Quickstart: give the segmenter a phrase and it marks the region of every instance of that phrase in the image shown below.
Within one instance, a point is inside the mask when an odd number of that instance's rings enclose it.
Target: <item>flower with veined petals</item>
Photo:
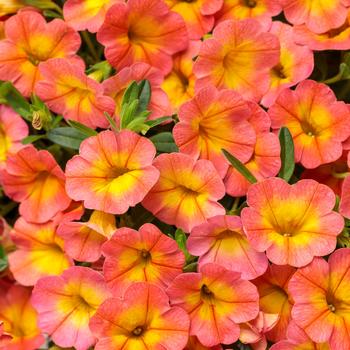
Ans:
[[[250,110],[247,104],[240,95],[231,90],[224,90],[218,91],[215,87],[209,86],[200,90],[192,99],[181,106],[179,112],[179,123],[176,124],[173,130],[174,139],[180,150],[180,152],[188,154],[195,159],[207,159],[211,161],[217,170],[221,177],[224,177],[229,166],[228,162],[222,153],[222,149],[225,149],[243,162],[249,160],[252,154],[256,138],[254,130],[247,120]]]
[[[287,24],[278,21],[274,21],[269,31],[271,33],[275,35],[279,38],[281,48],[280,53],[280,62],[270,70],[270,85],[269,89],[262,99],[261,103],[266,107],[271,106],[275,101],[281,91],[286,88],[292,86],[309,77],[313,71],[314,65],[314,61],[313,52],[306,46],[296,45],[295,38],[293,31],[293,27]]]
[[[270,132],[271,121],[267,113],[256,103],[249,101],[248,105],[251,111],[248,121],[254,129],[256,134],[256,141],[253,154],[250,158],[244,165],[256,178],[259,181],[269,177],[276,176],[281,167],[280,148],[280,142],[276,134]],[[232,166],[230,165],[224,180],[226,191],[228,194],[234,197],[238,197],[245,196],[251,184],[247,179]]]
[[[32,302],[39,315],[39,326],[42,331],[48,333],[54,342],[58,345],[64,347],[74,347],[78,350],[86,350],[95,344],[96,340],[89,328],[89,323],[90,319],[95,313],[100,304],[105,300],[111,296],[107,287],[101,274],[89,268],[77,266],[73,266],[63,272],[61,276],[52,276],[41,278],[36,284],[33,291]]]
[[[130,207],[140,203],[159,178],[159,171],[152,164],[156,151],[152,142],[146,138],[128,130],[124,130],[118,133],[110,131],[103,131],[96,136],[90,137],[83,141],[80,147],[80,153],[68,161],[66,167],[66,174],[67,180],[66,185],[67,193],[75,200],[83,200],[86,208],[98,210],[113,214],[124,214]]]
[[[231,20],[225,21],[216,26],[213,32],[213,37],[203,42],[197,59],[194,65],[194,72],[197,78],[196,85],[196,90],[206,85],[213,85],[220,89],[232,89],[240,93],[244,98],[259,101],[269,88],[269,81],[268,77],[270,69],[277,65],[279,61],[280,49],[278,38],[272,34],[263,31],[257,20],[250,19],[239,21],[235,21]]]
[[[200,160],[196,161],[189,156],[181,153],[172,153],[168,154],[162,154],[155,159],[153,164],[160,172],[160,177],[158,181],[142,202],[142,205],[160,220],[171,225],[175,225],[186,232],[190,232],[192,228],[204,222],[211,217],[225,214],[225,209],[217,201],[223,197],[225,193],[224,185],[219,175],[210,161],[206,160]]]
[[[184,350],[223,350],[223,348],[219,345],[211,347],[207,347],[203,345],[199,342],[198,338],[194,336],[191,336],[190,335],[189,340]]]
[[[298,84],[295,90],[286,89],[281,92],[274,105],[271,106],[268,112],[272,122],[272,128],[276,130],[284,126],[288,128],[292,135],[295,148],[295,161],[300,163],[306,168],[315,168],[322,164],[330,163],[341,157],[343,149],[342,144],[350,135],[350,112],[345,102],[337,101],[334,92],[327,86],[311,80],[306,80]]]
[[[161,232],[157,227],[152,224],[145,224],[137,231],[129,228],[123,227],[117,230],[110,240],[103,245],[103,254],[106,258],[103,269],[105,279],[109,286],[113,291],[115,295],[123,296],[126,289],[134,282],[148,282],[157,285],[162,288],[166,288],[175,277],[182,272],[185,261],[183,253],[179,249],[176,242]]]
[[[268,265],[268,261],[265,254],[257,252],[252,248],[243,231],[241,221],[238,216],[217,216],[210,218],[207,222],[195,227],[191,232],[187,242],[187,246],[188,250],[192,255],[199,256],[199,267],[207,263],[216,263],[228,269],[241,273],[242,279],[252,279],[257,277],[265,272]]]
[[[202,36],[211,31],[214,25],[214,16],[221,8],[223,4],[224,0],[200,0],[194,1],[172,0],[165,0],[165,3],[169,6],[171,10],[176,12],[180,14],[183,18],[186,24],[188,30],[189,38],[192,39],[200,39]]]
[[[37,323],[38,319],[37,313],[31,304],[30,298],[31,296],[31,289],[29,288],[17,285],[13,285],[9,287],[0,286],[0,320],[3,321],[3,331],[12,337],[11,341],[6,341],[5,345],[0,344],[0,348],[6,350],[35,350],[41,347],[45,343],[45,339],[41,333]]]
[[[275,342],[286,338],[286,333],[288,325],[291,319],[291,310],[293,303],[287,289],[289,281],[296,269],[287,265],[282,266],[271,264],[268,268],[265,274],[256,279],[252,282],[257,286],[259,294],[259,303],[261,311],[268,314],[278,314],[279,318],[277,324],[265,334],[268,340]]]
[[[74,64],[66,59],[58,58],[60,59],[52,59],[40,65],[40,72],[44,78],[37,83],[35,91],[38,96],[48,105],[50,109],[56,113],[62,114],[65,119],[70,120],[75,120],[92,128],[101,127],[108,127],[108,121],[103,113],[106,112],[113,116],[115,108],[115,104],[112,98],[104,95],[104,89],[101,84],[85,75],[84,66],[79,64]]]
[[[105,21],[97,34],[98,41],[105,46],[105,55],[108,61],[118,70],[128,66],[138,61],[147,63],[159,69],[165,74],[170,72],[172,65],[172,55],[187,48],[188,44],[188,36],[186,26],[181,16],[174,12],[169,10],[168,6],[162,1],[156,0],[130,0],[126,3],[118,3],[112,6],[107,12]]]
[[[67,268],[73,265],[73,260],[68,257],[63,249],[63,240],[58,237],[56,233],[57,224],[51,222],[40,224],[34,224],[26,222],[21,216],[16,222],[13,229],[10,234],[13,241],[17,245],[17,250],[9,254],[8,258],[10,269],[16,280],[21,284],[27,286],[35,285],[38,279],[50,275],[59,275]]]
[[[173,305],[179,306],[188,312],[191,320],[190,335],[195,335],[203,345],[210,347],[221,343],[226,344],[230,344],[236,341],[239,337],[240,329],[238,323],[246,322],[255,318],[258,313],[258,294],[256,288],[251,282],[242,280],[239,273],[227,270],[222,266],[215,264],[205,264],[201,268],[199,273],[185,273],[176,277],[173,282],[167,290],[167,292]]]
[[[98,0],[100,1],[92,0],[67,0],[64,4],[63,9],[63,13],[65,22],[70,26],[76,30],[81,31],[86,29],[93,33],[97,32],[103,23],[107,12],[110,7],[116,3],[123,1],[121,0]]]
[[[302,328],[309,337],[315,342],[328,342],[331,349],[342,350],[348,350],[350,347],[350,336],[349,332],[350,322],[349,316],[350,310],[349,296],[350,282],[349,272],[350,268],[350,248],[337,249],[329,258],[328,262],[321,258],[316,258],[308,265],[302,268],[298,269],[291,279],[288,288],[291,295],[294,300],[294,305],[292,311],[292,316],[297,325]]]
[[[11,155],[6,162],[6,169],[0,170],[0,181],[6,194],[15,201],[20,202],[19,211],[20,215],[23,216],[26,221],[39,223],[43,223],[49,220],[59,212],[64,210],[70,205],[71,200],[67,195],[65,191],[65,176],[63,172],[52,155],[47,150],[37,150],[31,145],[22,149],[14,155]]]
[[[98,339],[95,350],[120,350],[153,349],[176,350],[183,349],[188,340],[189,320],[187,313],[182,309],[178,307],[173,307],[169,305],[169,299],[165,292],[160,288],[154,285],[143,282],[139,282],[131,285],[126,291],[123,299],[119,298],[114,298],[108,299],[100,306],[90,322],[90,328]]]
[[[342,230],[344,226],[344,221],[341,215],[332,211],[335,204],[335,195],[330,188],[313,180],[302,180],[292,185],[279,178],[270,178],[250,186],[247,195],[247,201],[248,207],[243,209],[241,214],[243,227],[251,244],[256,250],[261,252],[265,251],[269,260],[276,264],[282,265],[287,264],[297,267],[304,266],[311,262],[314,256],[323,256],[331,253],[336,248],[336,237]]]
[[[20,116],[10,108],[4,105],[0,105],[0,167],[3,166],[9,154],[15,153],[25,146],[20,142],[29,134],[28,126]]]
[[[52,58],[61,57],[65,57],[71,59],[75,62],[81,59],[74,55],[79,48],[81,41],[78,33],[71,28],[63,21],[59,19],[55,19],[47,24],[43,16],[34,11],[23,11],[6,20],[5,29],[6,39],[0,41],[0,80],[11,80],[16,87],[23,95],[28,96],[34,91],[35,84],[40,80],[41,76],[39,70],[40,64]]]

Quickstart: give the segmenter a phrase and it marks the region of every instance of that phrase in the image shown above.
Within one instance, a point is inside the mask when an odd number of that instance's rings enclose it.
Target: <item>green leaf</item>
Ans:
[[[104,112],[104,115],[108,121],[113,131],[118,132],[119,132],[118,126],[117,125],[114,119],[106,112]]]
[[[147,110],[151,97],[151,88],[150,84],[148,80],[144,80],[139,83],[139,90],[140,88],[139,97],[139,103],[138,112],[141,112]]]
[[[137,111],[139,103],[139,100],[137,99],[132,100],[134,101],[130,101],[130,103],[123,105],[121,115],[121,128],[123,129],[128,128],[129,124],[134,120],[136,111]],[[143,119],[142,123],[144,121]]]
[[[82,141],[87,138],[87,135],[71,127],[61,127],[50,130],[47,134],[47,138],[51,141],[61,146],[77,150],[79,150],[79,147]]]
[[[178,152],[178,148],[174,141],[174,140],[173,136],[171,132],[163,132],[158,134],[151,137],[150,138],[150,139],[154,144],[158,152],[163,153],[167,153]]]
[[[166,121],[173,121],[173,119],[172,118],[168,116],[163,116],[165,117],[161,117],[153,120],[150,120],[144,123],[150,127],[148,128],[151,128],[161,124]]]
[[[47,136],[42,134],[40,135],[30,135],[26,137],[22,140],[22,144],[26,145],[29,144],[33,143],[37,141],[46,137]]]
[[[88,136],[95,136],[99,134],[95,131],[95,130],[84,125],[76,121],[72,120],[68,120],[67,122],[70,126],[84,134]]]
[[[291,178],[294,172],[295,166],[294,149],[294,145],[292,136],[290,132],[287,127],[282,127],[279,132],[279,138],[281,149],[281,168],[278,176],[288,182]]]
[[[5,250],[4,250],[3,246],[0,245],[0,272],[5,270],[8,266],[8,261]]]
[[[136,81],[131,82],[125,91],[122,100],[122,106],[131,102],[135,99],[138,98],[139,92],[139,87],[136,82]]]
[[[183,252],[187,263],[193,260],[193,256],[188,252],[186,245],[187,237],[185,233],[181,229],[177,229],[175,232],[175,240],[177,243],[181,251]]]
[[[243,163],[227,151],[224,149],[222,149],[223,154],[230,163],[241,175],[245,177],[246,180],[253,184],[257,182],[257,180],[253,174],[247,169]]]

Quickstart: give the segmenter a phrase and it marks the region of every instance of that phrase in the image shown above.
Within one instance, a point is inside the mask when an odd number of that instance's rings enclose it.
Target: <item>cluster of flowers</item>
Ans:
[[[66,0],[63,7],[49,0],[13,1],[0,2],[0,129],[0,183],[3,191],[0,227],[0,350],[25,350],[73,348],[79,350],[195,350],[243,349],[246,343],[254,350],[350,350],[350,251],[349,244],[350,208],[350,109],[326,83],[341,81],[347,68],[346,53],[341,52],[341,72],[323,82],[314,80],[314,57],[318,50],[350,50],[350,0]]]

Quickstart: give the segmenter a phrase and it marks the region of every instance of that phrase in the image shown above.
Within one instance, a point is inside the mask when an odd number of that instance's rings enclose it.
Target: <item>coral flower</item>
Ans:
[[[189,339],[189,340],[184,350],[223,350],[223,348],[219,345],[211,347],[207,347],[203,345],[199,342],[198,338],[194,336],[190,336]]]
[[[192,99],[181,106],[179,112],[179,123],[176,124],[173,131],[175,141],[182,153],[188,154],[195,159],[201,158],[211,160],[221,177],[224,177],[229,166],[228,162],[222,153],[222,149],[225,149],[244,162],[250,159],[256,139],[254,130],[247,120],[250,110],[247,104],[240,95],[231,90],[224,90],[218,91],[215,87],[209,86],[200,90]]]
[[[243,226],[250,242],[257,251],[265,251],[269,260],[276,264],[282,265],[287,264],[297,267],[304,266],[311,262],[314,256],[323,256],[331,253],[336,248],[336,237],[342,231],[344,224],[342,216],[332,210],[335,204],[335,195],[330,188],[313,180],[302,180],[291,186],[280,178],[269,178],[250,187],[247,194],[248,208],[244,208],[241,213]]]
[[[292,316],[297,325],[302,328],[309,337],[315,342],[328,342],[331,349],[342,350],[347,350],[350,348],[349,319],[350,306],[349,301],[349,296],[350,280],[349,276],[350,264],[350,248],[337,249],[329,258],[328,261],[320,258],[316,258],[307,266],[299,269],[290,280],[288,288],[293,298],[295,303],[292,310]]]
[[[89,320],[95,313],[99,305],[110,296],[109,292],[101,274],[88,268],[84,267],[74,266],[64,271],[61,276],[53,276],[45,277],[39,280],[33,290],[32,303],[39,314],[39,324],[42,331],[48,333],[56,344],[63,347],[74,347],[78,350],[85,350],[94,345],[96,340],[89,328]]]
[[[284,126],[288,127],[293,137],[295,148],[295,161],[300,163],[307,168],[316,168],[317,166],[335,161],[341,157],[343,149],[342,144],[350,135],[350,114],[349,110],[344,102],[338,102],[332,90],[328,86],[309,80],[300,83],[294,91],[287,89],[283,90],[277,99],[275,103],[269,110],[273,129],[278,129]]]
[[[252,19],[240,21],[227,20],[221,23],[213,30],[213,37],[203,42],[197,59],[194,66],[194,72],[197,78],[196,88],[200,88],[206,85],[212,84],[221,89],[226,88],[233,89],[241,94],[244,98],[259,101],[269,88],[269,71],[279,63],[280,50],[278,38],[272,34],[264,32],[258,22]]]
[[[64,210],[70,205],[71,201],[65,191],[65,177],[63,172],[52,155],[46,150],[37,150],[32,146],[28,146],[8,158],[5,169],[0,172],[0,181],[6,194],[15,201],[20,202],[19,211],[26,221],[40,223],[48,221],[59,212]]]
[[[9,255],[9,260],[10,270],[17,281],[23,285],[29,286],[33,285],[42,277],[50,275],[59,275],[67,268],[73,265],[73,261],[66,255],[63,249],[63,240],[56,235],[56,226],[52,221],[44,224],[34,224],[26,222],[23,218],[19,218],[16,222],[14,228],[11,232],[11,237],[13,241],[17,246],[17,250]]]
[[[156,159],[153,164],[160,172],[160,178],[156,184],[145,198],[142,203],[145,208],[150,211],[159,219],[171,225],[175,225],[186,232],[190,232],[192,228],[204,222],[211,217],[225,214],[225,209],[217,201],[223,197],[225,193],[224,185],[217,172],[211,162],[207,160],[202,160],[196,161],[189,156],[181,153],[160,154]]]
[[[37,314],[30,301],[31,294],[31,290],[32,289],[17,285],[13,285],[8,288],[1,286],[0,291],[0,318],[3,322],[3,331],[10,336],[12,339],[3,345],[0,342],[0,348],[6,350],[35,350],[39,348],[44,344],[45,340],[37,324]]]
[[[159,176],[158,170],[151,165],[156,152],[153,143],[146,138],[128,130],[124,130],[118,133],[106,131],[100,133],[83,141],[80,147],[80,154],[69,160],[66,166],[66,173],[67,179],[66,188],[69,195],[75,200],[83,200],[86,208],[98,210],[113,214],[124,214],[130,206],[134,206],[143,200],[145,196],[157,181]]]
[[[144,282],[132,284],[126,291],[123,299],[119,298],[112,298],[105,301],[98,309],[96,313],[91,320],[90,327],[98,339],[95,350],[108,350],[112,349],[116,350],[153,349],[176,350],[183,349],[187,343],[189,326],[189,318],[185,311],[178,307],[171,307],[169,304],[169,298],[161,288]]]
[[[168,6],[162,1],[156,0],[130,0],[126,3],[118,3],[111,7],[107,13],[106,18],[104,23],[98,32],[97,37],[98,41],[105,46],[105,55],[107,59],[115,68],[119,70],[132,64],[138,61],[144,62],[158,68],[165,74],[169,73],[172,67],[172,55],[187,48],[188,44],[188,36],[186,26],[181,16],[174,12],[169,10]]]
[[[82,31],[86,29],[93,33],[97,32],[103,23],[107,12],[110,7],[116,3],[123,0],[102,0],[98,1],[90,0],[67,0],[64,4],[63,9],[64,19],[67,24],[76,30]]]
[[[183,253],[180,251],[176,242],[164,234],[155,226],[151,224],[144,224],[138,231],[124,227],[117,230],[109,242],[105,243],[103,247],[103,253],[106,258],[103,269],[106,282],[115,294],[122,296],[127,288],[134,282],[149,282],[157,285],[165,289],[175,277],[181,273],[185,262]]]
[[[107,112],[112,116],[115,109],[115,104],[112,98],[103,95],[104,90],[101,84],[85,75],[84,66],[79,64],[72,64],[68,59],[52,59],[40,65],[40,71],[43,76],[43,80],[39,81],[35,90],[37,95],[48,105],[50,109],[56,113],[62,114],[65,119],[75,120],[92,128],[101,127],[107,127],[109,124],[103,112]]]
[[[29,133],[27,124],[23,120],[19,115],[10,108],[4,105],[0,105],[0,167],[3,166],[9,154],[15,153],[20,149],[24,147],[21,142]]]
[[[250,158],[244,165],[259,181],[276,175],[280,169],[281,165],[280,152],[280,143],[277,136],[273,133],[270,132],[271,121],[267,113],[257,104],[253,102],[248,102],[251,112],[248,122],[253,126],[256,134],[256,141],[253,154]],[[224,180],[227,193],[234,197],[238,197],[245,196],[251,184],[248,180],[233,167],[230,165]]]
[[[230,270],[240,272],[243,279],[252,279],[257,277],[265,272],[268,265],[268,261],[264,253],[256,252],[251,246],[243,232],[240,218],[236,216],[218,216],[208,219],[208,222],[195,227],[191,232],[187,242],[187,247],[190,253],[199,257],[199,266],[208,263],[216,263]]]
[[[297,269],[286,265],[282,266],[271,264],[265,274],[252,282],[257,286],[260,297],[259,303],[261,311],[267,314],[278,314],[279,318],[277,324],[265,334],[268,340],[275,342],[286,338],[287,327],[291,319],[291,309],[293,303],[287,289],[289,280]]]
[[[258,294],[255,286],[248,281],[241,280],[239,273],[227,270],[222,266],[215,264],[207,264],[202,266],[199,273],[187,273],[177,276],[167,291],[172,304],[179,306],[188,312],[191,320],[190,335],[195,335],[203,345],[210,347],[221,343],[226,344],[230,344],[234,342],[238,339],[240,331],[238,323],[246,322],[255,318],[258,313]]]
[[[77,59],[76,52],[79,48],[81,41],[79,35],[63,21],[59,19],[55,19],[49,23],[46,23],[44,18],[38,13],[33,11],[22,11],[6,21],[5,28],[6,39],[0,41],[0,80],[11,80],[16,87],[23,95],[28,96],[34,91],[34,86],[41,77],[39,70],[40,64],[52,58],[61,57],[71,58],[76,57],[75,62]]]
[[[190,39],[199,39],[205,34],[211,31],[214,25],[214,16],[221,8],[223,4],[224,0],[207,0],[193,1],[171,0],[165,0],[171,10],[176,12],[180,14],[183,18],[187,26],[188,32]]]

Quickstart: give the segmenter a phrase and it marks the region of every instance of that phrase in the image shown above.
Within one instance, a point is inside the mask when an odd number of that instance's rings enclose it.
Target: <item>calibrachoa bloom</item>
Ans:
[[[204,222],[211,217],[225,214],[225,209],[217,201],[223,197],[225,193],[224,185],[219,175],[210,161],[206,160],[200,160],[196,161],[189,156],[181,153],[160,154],[152,164],[160,171],[160,177],[158,181],[142,202],[143,206],[154,214],[159,219],[169,224],[173,224],[187,232],[191,232],[192,228]]]
[[[14,155],[9,156],[6,165],[6,169],[0,170],[0,181],[6,194],[15,201],[20,202],[19,212],[26,221],[41,223],[48,221],[59,212],[66,209],[71,202],[65,191],[65,176],[63,172],[52,155],[48,151],[44,150],[39,151],[32,146],[27,146]]]
[[[315,168],[320,165],[332,162],[340,158],[343,150],[342,146],[342,142],[348,138],[350,133],[350,113],[348,108],[344,102],[337,101],[333,91],[327,86],[311,80],[307,80],[300,83],[294,91],[287,89],[283,90],[269,110],[273,129],[278,129],[284,126],[288,127],[293,137],[295,148],[295,161],[300,163],[307,168]]]
[[[11,237],[13,241],[17,246],[17,250],[10,254],[8,258],[11,271],[17,281],[23,285],[29,286],[33,285],[42,277],[50,275],[60,275],[64,270],[72,265],[73,261],[68,257],[63,249],[63,241],[56,233],[57,224],[50,222],[43,224],[34,224],[26,222],[23,218],[19,218],[15,223],[14,228],[11,232]]]
[[[350,282],[349,278],[350,260],[350,248],[344,248],[336,251],[329,257],[328,262],[320,258],[315,258],[311,264],[296,271],[289,283],[289,290],[293,298],[295,303],[292,310],[292,316],[297,325],[302,328],[311,339],[316,342],[328,342],[331,350],[346,350],[350,348],[349,321],[350,306],[349,305],[349,294]]]
[[[302,180],[293,185],[289,185],[283,179],[271,178],[250,186],[247,195],[247,203],[249,207],[242,210],[241,216],[244,229],[252,246],[258,251],[266,251],[266,255],[273,263],[281,265],[287,264],[297,267],[304,266],[311,262],[314,256],[323,256],[331,253],[336,248],[336,237],[343,229],[344,221],[341,215],[332,211],[335,204],[335,195],[330,188],[313,180]]]
[[[161,232],[157,227],[151,224],[144,224],[138,231],[125,227],[118,229],[110,240],[103,245],[103,253],[106,258],[103,269],[105,279],[109,286],[113,291],[115,295],[123,296],[124,292],[133,282],[149,282],[157,285],[165,289],[175,277],[181,273],[185,262],[184,256],[175,241]]]
[[[230,270],[240,272],[243,279],[252,279],[257,277],[265,272],[268,265],[268,261],[265,254],[257,252],[252,248],[243,231],[240,218],[236,216],[217,216],[210,218],[207,222],[195,227],[191,232],[187,242],[187,246],[188,250],[192,255],[199,256],[199,266],[208,263],[216,263]]]
[[[52,58],[60,57],[73,58],[76,63],[78,58],[75,54],[79,48],[81,41],[79,35],[63,21],[59,19],[55,19],[48,24],[39,13],[32,11],[22,11],[7,20],[5,26],[6,39],[0,41],[0,80],[11,80],[23,95],[28,96],[34,91],[35,84],[40,80],[41,76],[39,69],[40,64]]]
[[[106,18],[104,23],[98,32],[97,37],[98,41],[105,46],[105,55],[107,59],[115,68],[119,70],[138,61],[144,62],[160,69],[165,74],[170,72],[172,65],[172,61],[171,56],[177,52],[185,49],[188,45],[188,36],[186,26],[181,16],[174,12],[169,10],[168,6],[161,0],[130,0],[126,3],[118,3],[111,7],[107,13]]]
[[[246,102],[238,94],[231,90],[223,90],[219,91],[214,87],[210,86],[202,89],[192,99],[181,106],[179,112],[179,123],[176,124],[173,131],[175,141],[182,153],[188,154],[195,159],[207,159],[211,161],[217,170],[221,177],[224,177],[229,166],[228,162],[222,153],[222,149],[225,149],[243,162],[246,162],[251,157],[256,139],[254,130],[247,120],[250,110]]]
[[[106,286],[101,274],[97,272],[85,267],[74,266],[64,271],[61,276],[52,276],[41,278],[35,286],[33,291],[32,302],[39,315],[39,326],[42,331],[48,333],[56,344],[63,347],[74,347],[78,350],[86,350],[95,344],[96,339],[91,332],[89,328],[89,320],[95,313],[100,304],[110,296],[110,292]]]
[[[104,131],[83,141],[80,147],[80,153],[68,161],[66,168],[67,181],[66,186],[68,194],[75,200],[83,200],[86,208],[99,210],[114,214],[124,214],[130,206],[134,206],[142,200],[159,178],[159,172],[152,164],[156,151],[151,141],[128,130],[124,130],[118,133],[110,131]]]
[[[233,89],[241,94],[244,98],[258,100],[265,94],[269,87],[269,70],[279,63],[280,50],[278,38],[272,34],[264,32],[258,21],[251,19],[239,21],[228,20],[221,23],[215,27],[212,38],[208,39],[203,42],[197,59],[194,66],[194,72],[197,78],[196,88],[200,88],[211,83],[220,89],[225,88]]]
[[[215,264],[205,264],[201,268],[199,273],[187,273],[177,276],[173,282],[167,290],[169,296],[172,304],[179,306],[188,312],[191,320],[190,335],[195,335],[204,346],[213,346],[221,343],[226,344],[230,344],[234,342],[239,338],[240,330],[238,323],[246,322],[255,318],[258,313],[258,294],[255,286],[248,281],[241,280],[239,273],[227,270],[222,266]]]
[[[86,76],[84,72],[84,66],[79,64],[74,64],[66,59],[52,59],[40,65],[40,71],[43,77],[36,86],[35,92],[49,107],[52,111],[62,114],[66,120],[75,120],[92,128],[101,127],[107,127],[109,124],[103,112],[113,115],[115,108],[115,104],[112,98],[104,95],[104,87],[96,81]]]
[[[132,284],[126,291],[123,299],[119,298],[114,298],[108,299],[100,306],[90,322],[90,328],[98,339],[95,350],[108,350],[113,349],[118,350],[151,349],[178,350],[184,348],[188,340],[189,320],[188,316],[184,310],[178,307],[171,307],[169,304],[169,298],[161,288],[144,282]]]

